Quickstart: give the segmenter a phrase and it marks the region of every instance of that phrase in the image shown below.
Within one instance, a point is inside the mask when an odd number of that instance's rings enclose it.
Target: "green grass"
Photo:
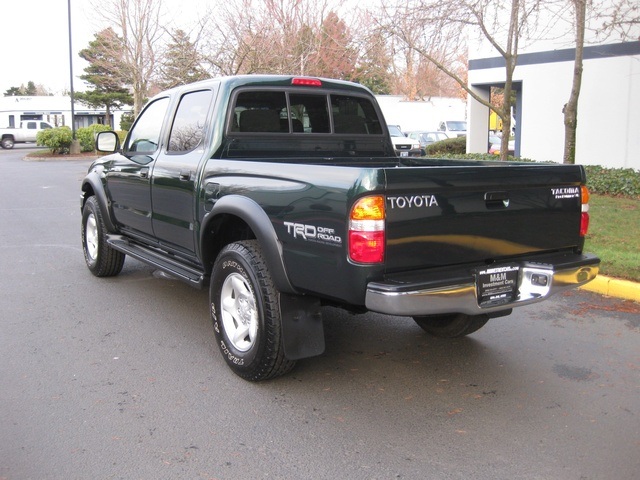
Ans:
[[[585,251],[594,253],[600,257],[601,261],[600,274],[640,282],[640,199],[592,195],[590,202],[590,226],[585,245]]]

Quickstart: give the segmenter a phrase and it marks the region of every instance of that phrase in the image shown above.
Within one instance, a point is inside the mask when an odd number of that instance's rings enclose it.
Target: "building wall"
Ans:
[[[8,97],[0,97],[0,127],[8,127],[11,123],[11,117],[13,117],[13,126],[18,128],[22,118],[32,118],[46,121],[55,126],[71,126],[71,104],[70,97],[64,96],[10,96]],[[104,121],[105,111],[88,108],[76,102],[74,109],[76,128],[80,128]],[[111,111],[114,129],[119,129],[121,117],[127,111]]]
[[[629,49],[637,54],[602,57],[595,54],[585,60],[578,109],[576,163],[611,167],[640,169],[640,101],[640,42],[634,42],[638,47]],[[518,107],[520,120],[517,129],[520,156],[540,161],[548,160],[562,162],[564,143],[564,120],[562,109],[570,96],[574,63],[572,59],[559,61],[558,58],[572,57],[572,52],[553,51],[522,55],[527,64],[517,66],[513,79],[521,85],[521,103]],[[470,131],[468,145],[470,151],[481,151],[486,142],[481,140],[485,123],[482,117],[488,113],[487,109],[477,107],[477,102],[470,100]],[[481,68],[469,71],[469,84],[479,86],[504,82],[504,68]]]
[[[584,65],[578,109],[576,163],[609,167],[640,169],[640,58],[640,25],[629,25],[625,37],[618,31],[610,31],[604,34],[598,30],[614,10],[614,2],[607,0],[592,3],[587,16]],[[573,80],[575,38],[572,11],[564,1],[556,4],[547,4],[537,14],[534,30],[529,32],[532,38],[520,39],[517,66],[514,73],[514,81],[518,90],[516,138],[516,154],[533,160],[562,162],[564,146],[564,118],[562,110],[569,98]],[[468,83],[473,90],[486,95],[490,86],[503,86],[505,78],[504,61],[490,43],[479,34],[470,34]],[[468,124],[467,151],[482,152],[486,147],[488,109],[469,97],[468,102]]]

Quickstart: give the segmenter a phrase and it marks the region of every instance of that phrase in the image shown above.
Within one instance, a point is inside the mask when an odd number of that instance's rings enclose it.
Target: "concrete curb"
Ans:
[[[72,156],[66,155],[68,156],[52,157],[29,157],[27,156],[23,157],[23,161],[28,162],[50,162],[75,161],[88,160],[92,161],[100,157],[94,155],[92,156]]]
[[[579,288],[584,290],[608,296],[640,302],[640,284],[634,282],[598,275],[594,280]]]

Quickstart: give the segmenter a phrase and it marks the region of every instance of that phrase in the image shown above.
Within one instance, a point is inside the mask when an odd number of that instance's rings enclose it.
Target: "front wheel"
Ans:
[[[246,380],[257,381],[268,379],[287,373],[295,366],[295,361],[287,360],[284,354],[280,316],[279,293],[269,273],[263,253],[257,241],[253,240],[234,243],[226,246],[217,257],[212,271],[210,287],[210,309],[216,340],[226,363],[235,373]]]
[[[14,143],[13,139],[9,137],[6,137],[1,140],[0,145],[5,149],[11,149],[14,147]]]
[[[92,196],[87,199],[83,208],[82,217],[82,244],[86,263],[88,268],[95,276],[100,277],[114,276],[119,274],[123,267],[125,259],[125,254],[112,248],[107,242],[106,238],[107,232],[99,206],[96,197]]]
[[[413,317],[415,322],[425,331],[433,336],[441,338],[454,338],[466,336],[482,328],[489,321],[489,316],[485,314],[477,315],[468,315],[460,313],[453,314]]]

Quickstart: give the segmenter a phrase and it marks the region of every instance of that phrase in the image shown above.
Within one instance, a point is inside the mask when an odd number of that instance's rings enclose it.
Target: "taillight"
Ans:
[[[582,206],[581,211],[580,236],[586,236],[588,232],[589,224],[589,204],[590,194],[587,187],[583,184],[581,187],[581,204]]]
[[[350,212],[349,225],[349,256],[352,261],[359,263],[364,263],[371,264],[384,262],[385,244],[385,197],[381,195],[374,195],[361,198],[355,203]]]
[[[310,86],[321,87],[322,83],[319,79],[315,78],[300,77],[296,77],[292,79],[292,85],[303,86]]]

